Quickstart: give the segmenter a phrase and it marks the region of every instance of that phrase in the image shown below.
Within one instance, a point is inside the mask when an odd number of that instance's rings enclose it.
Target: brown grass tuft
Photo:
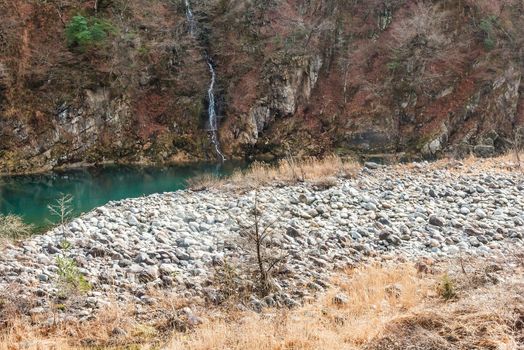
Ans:
[[[33,229],[31,225],[25,224],[23,220],[19,217],[14,215],[0,215],[0,239],[15,240],[30,236]]]
[[[223,180],[217,176],[213,174],[203,174],[188,179],[186,182],[188,187],[194,191],[203,191],[208,189],[215,188],[219,187],[223,182]]]
[[[482,174],[486,172],[500,172],[509,173],[522,172],[521,159],[524,159],[524,153],[511,150],[506,153],[497,157],[487,158],[481,158],[471,154],[459,160],[451,157],[445,158],[430,162],[422,168],[422,171],[435,170],[446,170],[453,174]],[[393,169],[400,170],[418,171],[419,163],[400,163],[392,166]]]
[[[275,184],[294,184],[300,182],[309,182],[320,187],[329,187],[335,185],[337,177],[343,177],[347,178],[356,176],[361,167],[358,163],[351,161],[346,161],[337,156],[333,155],[322,159],[310,158],[301,160],[297,160],[291,157],[280,161],[274,165],[258,162],[253,163],[247,170],[234,172],[230,177],[223,179],[210,175],[206,175],[193,179],[188,182],[189,187],[194,190],[200,190],[214,188],[222,188],[228,186],[234,188],[249,188]]]

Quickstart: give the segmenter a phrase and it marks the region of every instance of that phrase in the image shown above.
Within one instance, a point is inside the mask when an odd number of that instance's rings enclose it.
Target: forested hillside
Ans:
[[[289,153],[300,156],[329,154],[385,154],[405,152],[409,155],[436,156],[474,154],[488,156],[520,144],[520,127],[524,121],[520,94],[524,31],[524,3],[516,0],[453,0],[431,1],[397,0],[196,0],[190,1],[199,30],[190,36],[184,0],[0,0],[0,172],[7,173],[34,171],[77,163],[96,163],[108,161],[159,162],[216,159],[207,125],[208,87],[211,79],[206,57],[212,61],[217,74],[216,93],[220,143],[227,158],[277,158]]]

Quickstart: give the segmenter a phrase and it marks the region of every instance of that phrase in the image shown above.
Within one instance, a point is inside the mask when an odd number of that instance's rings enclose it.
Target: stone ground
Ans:
[[[0,257],[0,289],[15,291],[18,298],[36,300],[36,306],[27,311],[32,314],[44,313],[59,299],[67,299],[57,262],[61,258],[73,259],[92,289],[70,306],[80,319],[92,317],[94,312],[114,301],[139,305],[154,305],[156,301],[153,291],[169,291],[186,298],[198,298],[218,303],[224,298],[223,282],[217,283],[225,266],[233,266],[235,279],[251,281],[256,270],[253,259],[254,246],[245,236],[254,222],[253,209],[256,196],[263,229],[270,226],[271,234],[265,248],[270,257],[284,257],[275,271],[271,293],[264,297],[250,293],[241,307],[257,309],[266,306],[294,306],[323,291],[329,284],[331,273],[364,260],[400,258],[414,261],[420,258],[443,259],[465,256],[504,258],[524,248],[524,176],[518,171],[502,171],[495,167],[467,167],[455,162],[442,168],[425,162],[403,166],[387,167],[369,164],[353,179],[338,179],[333,183],[303,183],[287,186],[277,184],[254,191],[217,189],[195,192],[190,190],[112,202],[43,235],[5,246]]]

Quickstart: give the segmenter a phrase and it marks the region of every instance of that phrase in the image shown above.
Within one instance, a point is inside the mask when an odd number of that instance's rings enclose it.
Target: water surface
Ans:
[[[155,193],[169,192],[185,188],[187,184],[187,179],[206,173],[210,173],[220,176],[228,175],[235,170],[243,167],[243,163],[231,162],[226,162],[221,165],[206,163],[160,167],[110,165],[98,167],[78,169],[40,174],[6,177],[0,177],[0,214],[14,214],[23,217],[24,221],[35,226],[41,230],[52,223],[53,219],[48,209],[48,204],[53,203],[63,194],[73,195],[72,207],[75,216],[111,201],[138,197]]]

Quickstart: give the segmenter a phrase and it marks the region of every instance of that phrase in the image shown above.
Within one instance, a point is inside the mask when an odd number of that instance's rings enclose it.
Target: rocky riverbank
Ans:
[[[264,297],[255,293],[247,295],[240,307],[258,309],[268,306],[295,306],[323,291],[329,285],[332,272],[368,259],[390,259],[394,257],[410,260],[425,257],[443,259],[460,256],[505,257],[524,247],[524,184],[522,172],[508,171],[480,162],[467,166],[461,163],[432,164],[424,163],[393,167],[384,167],[369,163],[354,179],[341,178],[324,183],[303,183],[287,186],[276,184],[254,190],[214,189],[196,192],[190,190],[112,202],[44,235],[4,246],[0,259],[0,289],[16,292],[17,298],[37,301],[27,312],[33,315],[46,312],[59,299],[67,299],[60,284],[58,260],[63,256],[75,261],[79,272],[91,286],[90,290],[68,307],[81,319],[91,319],[97,310],[115,302],[147,306],[155,304],[158,291],[170,291],[181,297],[219,303],[226,297],[217,285],[217,276],[226,264],[234,267],[236,279],[253,281],[253,246],[243,236],[253,221],[253,209],[256,196],[263,226],[274,222],[269,244],[287,258],[275,271],[272,291]]]

